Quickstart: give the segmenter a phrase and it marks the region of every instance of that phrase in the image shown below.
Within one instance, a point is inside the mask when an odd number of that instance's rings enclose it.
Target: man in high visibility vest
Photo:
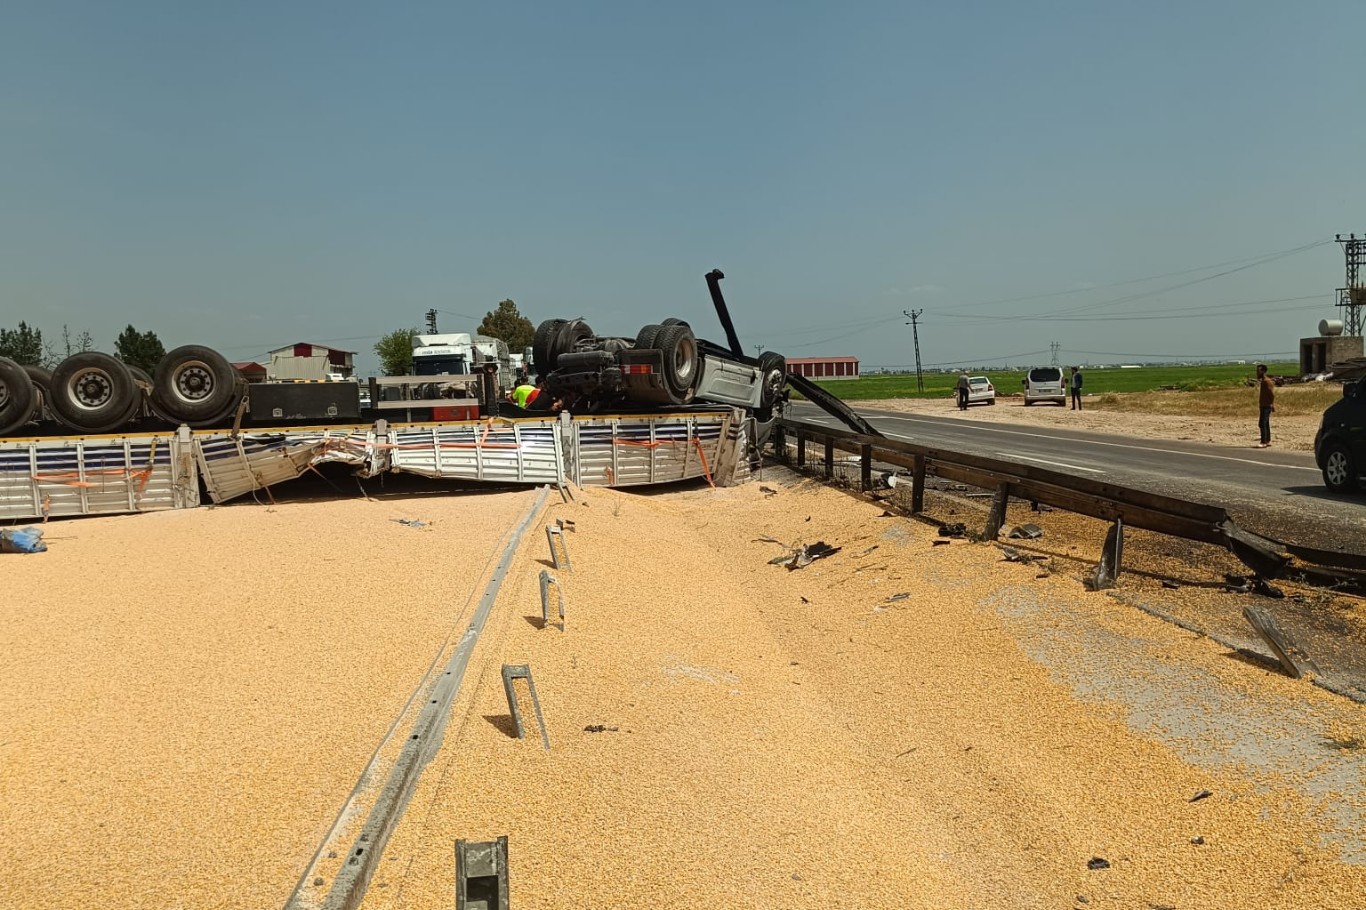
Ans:
[[[528,383],[517,386],[513,391],[511,396],[514,403],[520,408],[525,410],[530,399],[534,395],[540,391],[534,386]]]

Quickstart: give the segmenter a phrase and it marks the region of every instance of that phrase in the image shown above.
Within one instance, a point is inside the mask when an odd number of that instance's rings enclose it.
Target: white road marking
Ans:
[[[1101,474],[1107,473],[1104,470],[1072,465],[1049,459],[1036,458],[1009,452],[997,452],[996,454],[1007,458],[1030,461],[1046,465],[1050,467]]]
[[[1319,468],[1296,465],[1289,465],[1221,455],[1165,449],[1145,446],[1088,440],[990,427],[962,424],[963,428],[983,431],[1004,433],[1045,439],[1056,442],[1076,443],[1106,446],[1150,452],[1181,455],[1231,461],[1261,466],[1307,471],[1317,474]],[[944,425],[939,420],[874,414],[875,419],[884,420],[899,420]]]

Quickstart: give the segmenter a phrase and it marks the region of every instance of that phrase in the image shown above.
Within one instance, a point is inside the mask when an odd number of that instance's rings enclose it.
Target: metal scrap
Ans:
[[[1026,524],[1014,527],[1008,535],[1009,538],[1018,539],[1037,539],[1043,537],[1043,531],[1037,524]]]
[[[939,529],[939,534],[942,537],[955,538],[963,538],[967,536],[967,529],[965,524],[960,522],[943,524]]]
[[[795,547],[788,553],[775,558],[769,561],[769,565],[781,565],[791,570],[804,568],[815,561],[835,554],[841,551],[841,547],[834,547],[821,540],[811,544]]]

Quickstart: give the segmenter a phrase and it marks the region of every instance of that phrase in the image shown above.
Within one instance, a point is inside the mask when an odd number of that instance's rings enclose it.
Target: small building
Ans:
[[[255,362],[233,362],[232,366],[250,383],[263,382],[267,379],[267,369],[265,365]]]
[[[1300,339],[1300,375],[1305,376],[1327,372],[1335,363],[1341,363],[1363,356],[1363,337],[1343,335],[1343,322],[1336,320],[1320,320],[1318,336]]]
[[[852,356],[836,356],[834,357],[787,358],[786,362],[789,373],[813,379],[859,379],[859,359]]]
[[[353,352],[311,343],[296,343],[287,347],[271,351],[267,377],[272,380],[323,380],[334,374],[350,379],[354,374]]]

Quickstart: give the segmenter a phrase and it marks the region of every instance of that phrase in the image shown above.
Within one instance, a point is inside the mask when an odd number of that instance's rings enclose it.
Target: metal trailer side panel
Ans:
[[[61,438],[0,442],[0,519],[12,520],[154,511],[193,507],[199,504],[197,479],[193,474],[193,464],[179,456],[182,444],[173,434],[145,436]]]
[[[619,487],[665,483],[712,475],[730,420],[730,413],[697,413],[674,416],[613,417],[575,422],[575,461],[576,481],[581,485],[605,485]]]
[[[391,430],[388,439],[390,469],[432,477],[498,483],[555,484],[562,480],[563,453],[557,419],[532,421],[523,420],[491,425],[485,423],[449,424]]]
[[[218,503],[298,477],[317,463],[340,462],[354,465],[367,474],[371,468],[372,434],[363,427],[337,430],[285,431],[243,434],[238,436],[209,434],[194,437],[195,454],[211,499]]]

